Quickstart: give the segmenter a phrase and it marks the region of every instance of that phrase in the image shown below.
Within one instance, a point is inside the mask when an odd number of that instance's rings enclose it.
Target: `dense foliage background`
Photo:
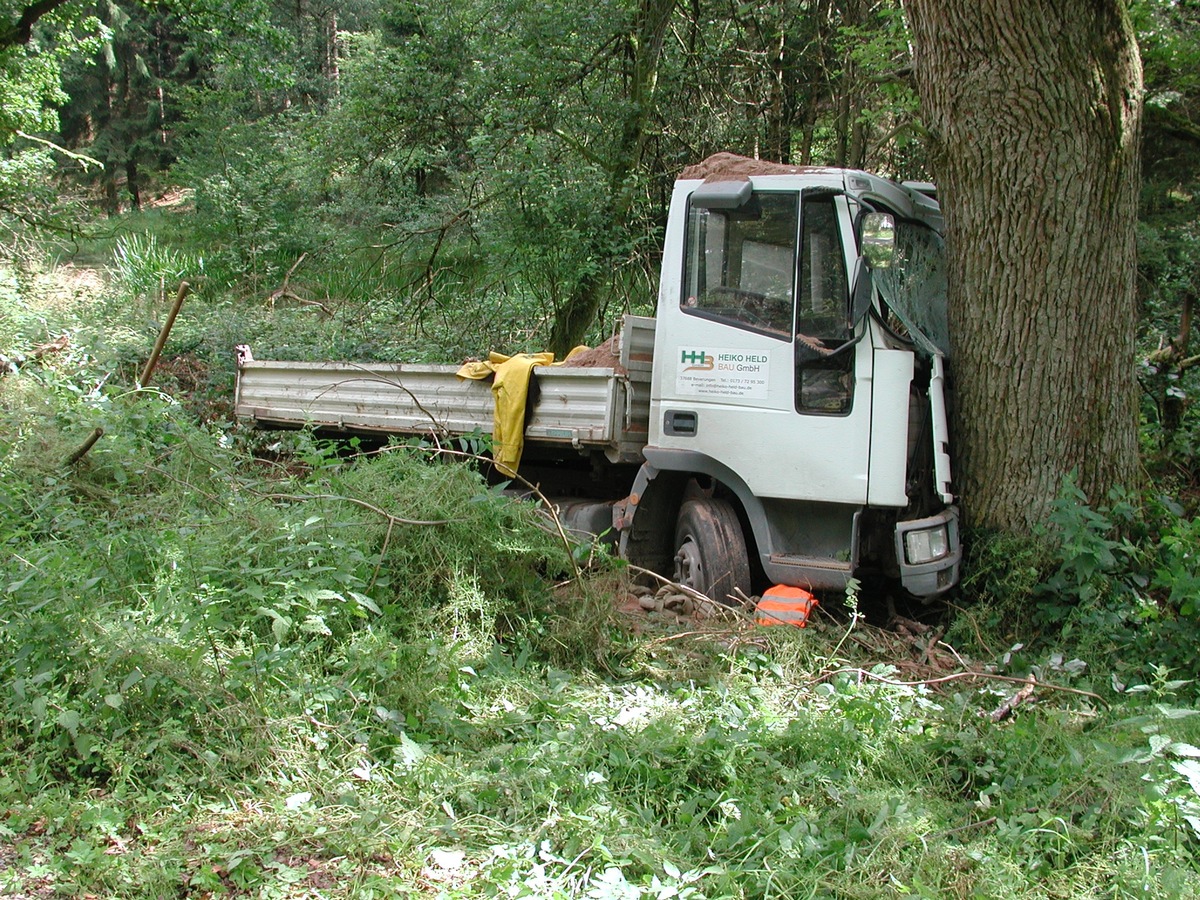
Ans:
[[[1173,897],[1199,894],[1200,779],[1195,648],[1200,631],[1196,352],[1190,333],[1200,276],[1200,6],[1187,0],[1134,3],[1147,87],[1140,263],[1143,482],[1089,504],[1068,480],[1044,529],[1032,536],[973,534],[967,580],[949,607],[890,613],[886,597],[863,591],[827,599],[810,629],[767,635],[738,617],[703,622],[621,611],[621,567],[590,546],[564,546],[535,510],[493,492],[474,471],[411,445],[368,454],[301,435],[257,435],[229,420],[234,343],[282,357],[444,359],[604,339],[621,311],[653,312],[665,202],[677,171],[716,149],[929,178],[901,5],[887,0],[795,0],[763,7],[711,2],[272,2],[206,0],[153,4],[55,5],[29,31],[0,30],[0,244],[0,892],[19,895],[779,897]],[[194,285],[151,386],[136,383],[180,280]],[[992,715],[1034,675],[1036,703]],[[96,427],[105,434],[76,464],[65,462]]]

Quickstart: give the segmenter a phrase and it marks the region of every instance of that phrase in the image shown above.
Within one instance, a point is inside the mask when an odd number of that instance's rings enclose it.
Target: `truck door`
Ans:
[[[708,205],[692,196],[682,235],[674,235],[684,260],[681,273],[665,271],[660,302],[651,444],[662,448],[697,452],[734,471],[757,497],[820,501],[861,506],[866,502],[871,418],[872,353],[869,340],[854,341],[849,319],[849,278],[853,241],[847,200],[830,189],[755,190],[735,206]]]

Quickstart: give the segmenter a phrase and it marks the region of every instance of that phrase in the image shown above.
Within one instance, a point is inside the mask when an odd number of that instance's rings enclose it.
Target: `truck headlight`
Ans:
[[[946,526],[942,524],[934,528],[910,531],[905,534],[905,551],[906,559],[909,564],[921,564],[931,562],[946,556],[949,550],[949,544]]]

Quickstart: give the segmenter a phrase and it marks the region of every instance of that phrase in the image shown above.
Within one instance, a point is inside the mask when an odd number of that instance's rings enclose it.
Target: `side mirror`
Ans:
[[[744,206],[749,200],[752,194],[752,185],[749,179],[738,181],[727,181],[705,182],[692,193],[691,205],[698,208],[724,210],[735,210]]]
[[[861,220],[861,240],[862,254],[871,269],[888,268],[895,259],[896,247],[895,220],[891,214],[876,212],[867,212]]]

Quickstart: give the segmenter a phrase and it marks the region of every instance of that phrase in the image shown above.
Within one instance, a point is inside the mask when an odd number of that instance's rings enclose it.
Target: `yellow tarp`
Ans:
[[[563,361],[554,363],[554,353],[546,352],[508,356],[492,352],[487,360],[464,364],[457,373],[459,377],[482,380],[494,374],[492,390],[494,400],[493,459],[502,472],[509,475],[515,475],[523,452],[525,412],[532,369],[538,366],[559,365],[587,347],[580,346],[573,349]]]

